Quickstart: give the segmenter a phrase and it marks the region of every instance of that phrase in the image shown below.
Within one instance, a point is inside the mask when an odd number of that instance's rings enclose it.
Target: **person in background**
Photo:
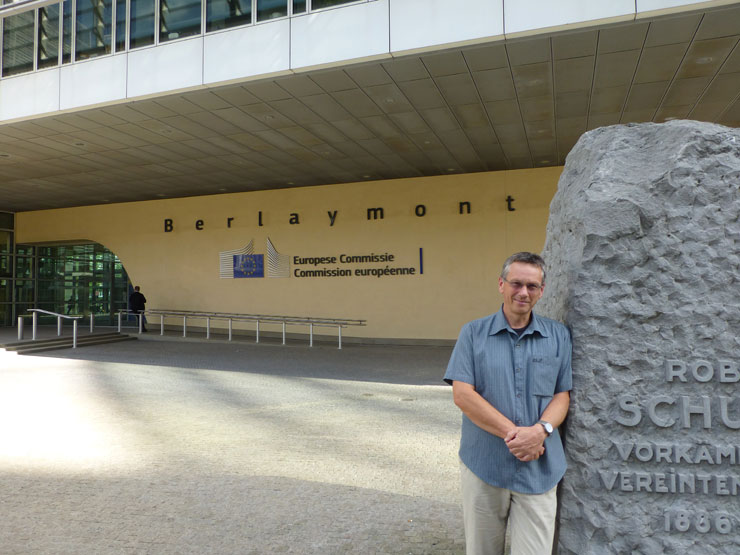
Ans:
[[[137,313],[142,320],[142,331],[147,333],[146,324],[146,319],[144,314],[146,301],[145,296],[140,291],[140,287],[135,285],[134,291],[129,298],[129,310],[135,313]]]

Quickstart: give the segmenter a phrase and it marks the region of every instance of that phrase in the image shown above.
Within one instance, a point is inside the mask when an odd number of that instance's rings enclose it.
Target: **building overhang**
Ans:
[[[447,48],[416,51],[298,71],[280,71],[253,79],[233,80],[128,98],[21,118],[0,124],[0,210],[19,211],[352,182],[563,165],[569,151],[584,132],[606,125],[693,119],[740,127],[740,6],[724,7],[551,32],[514,38],[493,37]],[[29,74],[40,83],[52,73]],[[2,80],[6,87],[26,76]]]

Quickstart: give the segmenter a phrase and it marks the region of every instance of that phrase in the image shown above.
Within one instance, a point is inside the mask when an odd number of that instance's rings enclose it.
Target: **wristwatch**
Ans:
[[[538,420],[538,424],[542,425],[547,435],[548,436],[549,436],[553,433],[554,429],[551,423],[548,422],[543,420]]]

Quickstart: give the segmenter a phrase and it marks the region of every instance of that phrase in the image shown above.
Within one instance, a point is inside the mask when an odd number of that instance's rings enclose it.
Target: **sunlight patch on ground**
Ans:
[[[96,398],[87,393],[84,380],[74,372],[75,362],[58,359],[18,356],[0,351],[0,446],[0,461],[4,464],[22,464],[25,468],[38,466],[70,469],[111,464],[126,458],[122,443],[117,445],[116,430],[107,424],[103,416],[105,409]]]
[[[0,357],[0,426],[0,467],[73,472],[157,472],[163,470],[251,476],[272,476],[375,490],[394,494],[413,495],[445,502],[458,502],[457,455],[460,416],[447,386],[414,385],[342,379],[286,376],[167,366],[59,359],[50,357]]]

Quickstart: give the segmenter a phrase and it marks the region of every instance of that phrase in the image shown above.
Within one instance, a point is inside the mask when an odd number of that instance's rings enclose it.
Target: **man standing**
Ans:
[[[146,320],[144,315],[146,300],[145,296],[140,291],[140,287],[135,285],[134,292],[130,295],[129,302],[129,310],[138,314],[138,317],[141,318],[141,328],[143,332],[147,332],[146,325]]]
[[[534,314],[533,308],[543,294],[545,280],[544,260],[538,255],[524,251],[510,256],[505,262],[499,281],[499,288],[504,300],[502,308],[493,315],[464,324],[443,379],[453,386],[453,400],[463,413],[460,450],[461,482],[467,555],[503,555],[507,522],[511,530],[512,555],[545,555],[552,552],[556,511],[556,487],[565,472],[566,464],[558,427],[567,415],[572,385],[570,334],[564,325]]]

